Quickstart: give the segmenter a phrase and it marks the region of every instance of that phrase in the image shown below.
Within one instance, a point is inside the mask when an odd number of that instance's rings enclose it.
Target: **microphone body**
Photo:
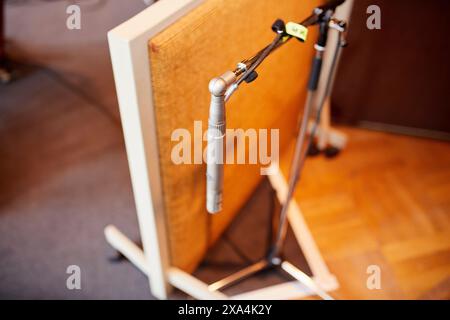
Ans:
[[[213,214],[222,211],[223,176],[224,154],[226,126],[225,105],[225,94],[228,87],[236,81],[236,76],[233,72],[229,71],[220,76],[211,80],[209,84],[209,90],[211,94],[211,98],[208,123],[207,144],[207,161],[206,184],[206,207],[208,212]]]

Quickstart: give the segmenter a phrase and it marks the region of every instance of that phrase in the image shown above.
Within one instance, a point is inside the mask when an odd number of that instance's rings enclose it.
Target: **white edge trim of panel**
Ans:
[[[140,231],[146,261],[148,265],[151,294],[160,299],[166,299],[170,287],[167,280],[167,272],[170,261],[168,250],[160,174],[155,122],[151,84],[151,73],[148,52],[148,41],[155,35],[200,4],[204,0],[161,0],[112,30],[108,32],[108,39],[125,142]]]

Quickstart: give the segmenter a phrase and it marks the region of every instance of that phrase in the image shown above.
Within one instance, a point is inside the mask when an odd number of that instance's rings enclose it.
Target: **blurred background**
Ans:
[[[16,79],[0,87],[0,279],[0,296],[4,298],[150,298],[147,279],[130,264],[111,264],[107,257],[114,256],[103,237],[103,227],[110,222],[118,223],[131,236],[139,237],[127,161],[124,146],[106,35],[108,31],[146,8],[146,4],[141,0],[131,1],[112,0],[96,1],[78,1],[82,14],[82,26],[80,30],[69,30],[66,26],[68,1],[3,1],[6,54]],[[68,291],[65,285],[67,265],[77,264],[89,279],[82,290]]]
[[[128,262],[116,262],[116,255],[103,238],[103,227],[112,222],[134,239],[139,240],[138,229],[106,35],[109,30],[146,8],[152,1],[89,0],[81,1],[1,0],[2,29],[0,59],[0,187],[0,298],[37,299],[65,298],[72,299],[151,299],[147,279]],[[319,155],[308,159],[307,170],[299,187],[302,191],[299,197],[308,224],[329,267],[339,280],[341,287],[336,294],[339,298],[428,299],[450,299],[450,90],[450,72],[447,18],[450,13],[449,1],[357,0],[354,5],[348,37],[349,46],[343,53],[331,100],[333,126],[348,135],[348,145],[334,159]],[[217,250],[238,260],[250,259],[237,248],[233,227],[211,255],[217,255]],[[79,264],[85,278],[82,290],[66,290],[67,265]],[[369,264],[380,265],[382,272],[382,290],[368,290],[365,281]],[[74,2],[80,6],[82,14],[82,29],[68,30],[66,7]],[[368,30],[366,9],[371,3],[381,7],[381,30]],[[256,205],[267,190],[262,186],[244,211],[262,210]]]

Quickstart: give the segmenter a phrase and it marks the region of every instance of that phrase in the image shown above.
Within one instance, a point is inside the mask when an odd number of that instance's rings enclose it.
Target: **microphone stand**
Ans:
[[[308,151],[313,142],[320,120],[322,110],[325,103],[325,99],[329,96],[332,88],[337,62],[339,59],[340,49],[346,45],[344,34],[346,30],[346,22],[330,19],[325,27],[323,23],[320,24],[320,32],[318,41],[315,45],[316,53],[313,64],[308,85],[308,90],[300,130],[297,138],[295,150],[290,171],[288,193],[285,202],[282,207],[280,215],[280,221],[275,242],[271,249],[270,258],[276,258],[279,254],[286,235],[287,227],[287,213],[290,201],[292,200],[297,183],[300,179],[302,170],[307,156]],[[325,89],[320,98],[318,106],[316,108],[316,116],[310,134],[306,140],[306,136],[309,120],[313,107],[314,96],[316,92],[321,70],[322,61],[327,39],[327,34],[329,26],[339,32],[339,37],[333,55],[330,72],[327,79]],[[306,142],[306,148],[302,148]]]
[[[325,100],[331,90],[340,50],[345,44],[344,34],[346,30],[345,22],[332,19],[335,7],[339,5],[344,1],[334,1],[334,6],[326,5],[316,8],[311,16],[304,20],[301,24],[306,27],[315,24],[319,24],[319,37],[314,47],[316,51],[308,84],[308,91],[301,126],[297,137],[295,150],[291,165],[288,186],[288,192],[280,213],[276,234],[266,256],[259,261],[239,271],[209,285],[208,290],[213,291],[223,289],[243,280],[263,270],[278,267],[322,298],[326,300],[334,299],[309,276],[281,257],[281,251],[286,237],[287,227],[287,212],[302,171],[309,147],[312,143],[320,120],[320,116]],[[211,104],[215,100],[220,99],[223,110],[225,102],[243,81],[250,82],[256,79],[257,75],[255,69],[269,54],[292,37],[284,34],[284,23],[278,19],[271,28],[277,33],[274,41],[251,58],[238,64],[238,68],[232,72],[234,76],[230,76],[230,71],[210,82]],[[333,56],[330,72],[326,82],[326,87],[316,108],[316,118],[309,136],[306,140],[307,127],[310,115],[313,109],[313,103],[320,76],[323,56],[327,41],[327,36],[329,28],[336,30],[340,33]],[[220,91],[211,83],[219,80],[220,79]],[[221,129],[218,134],[223,134]]]

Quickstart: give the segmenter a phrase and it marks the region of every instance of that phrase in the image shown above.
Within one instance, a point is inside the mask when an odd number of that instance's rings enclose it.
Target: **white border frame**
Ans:
[[[202,0],[163,0],[157,2],[134,17],[110,31],[108,37],[110,51],[127,153],[131,178],[143,247],[146,261],[149,267],[148,272],[152,294],[161,299],[165,299],[170,289],[168,285],[166,271],[169,265],[164,215],[164,209],[162,197],[154,111],[152,98],[150,66],[148,54],[148,42],[151,38],[202,2]]]

